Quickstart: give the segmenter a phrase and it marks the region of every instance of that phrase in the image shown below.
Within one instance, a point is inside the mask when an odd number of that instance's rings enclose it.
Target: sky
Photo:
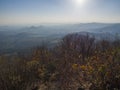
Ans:
[[[113,23],[119,23],[120,21],[120,0],[0,0],[0,25],[13,25],[28,24],[32,24],[51,23],[83,23],[94,22]]]

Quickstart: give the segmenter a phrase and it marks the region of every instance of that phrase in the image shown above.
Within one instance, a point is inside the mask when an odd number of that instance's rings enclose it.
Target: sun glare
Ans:
[[[78,5],[84,5],[86,0],[74,0],[77,6]]]
[[[76,0],[76,3],[80,4],[84,3],[84,0]]]

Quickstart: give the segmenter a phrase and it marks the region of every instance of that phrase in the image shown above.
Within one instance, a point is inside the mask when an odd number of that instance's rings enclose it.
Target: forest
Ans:
[[[0,90],[120,90],[120,41],[119,39],[113,40],[115,41],[107,40],[96,40],[96,38],[88,35],[89,34],[83,35],[77,33],[73,33],[75,34],[69,34],[64,37],[57,45],[52,48],[49,48],[45,45],[44,45],[34,48],[31,49],[31,52],[27,53],[18,53],[14,55],[10,55],[2,54],[0,56]]]

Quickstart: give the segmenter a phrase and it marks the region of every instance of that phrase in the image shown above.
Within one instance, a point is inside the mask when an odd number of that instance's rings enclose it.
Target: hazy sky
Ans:
[[[31,24],[50,23],[74,23],[81,22],[79,23],[86,22],[110,22],[108,23],[115,22],[120,22],[120,0],[0,0],[0,25],[6,25],[27,24]]]

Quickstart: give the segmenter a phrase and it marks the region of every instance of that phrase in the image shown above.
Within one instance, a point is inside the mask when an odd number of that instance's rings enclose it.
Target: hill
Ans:
[[[101,39],[108,39],[113,40],[120,37],[120,24],[118,23],[114,24],[100,23],[81,23],[77,24],[68,24],[52,25],[48,25],[32,26],[20,27],[6,26],[1,26],[0,29],[0,52],[4,53],[5,52],[14,52],[22,50],[27,49],[38,46],[42,45],[43,43],[49,46],[49,47],[53,47],[55,45],[66,35],[72,33],[84,33],[89,34],[96,37],[96,38]]]

